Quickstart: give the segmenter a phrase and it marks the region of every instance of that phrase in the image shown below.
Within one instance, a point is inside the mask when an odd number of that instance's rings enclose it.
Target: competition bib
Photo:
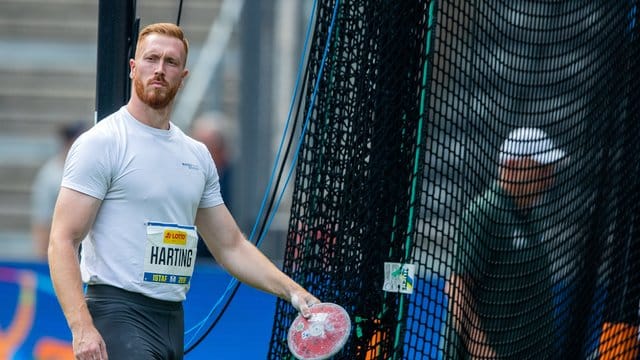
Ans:
[[[185,226],[174,224],[155,222],[147,222],[147,237],[145,255],[143,281],[148,282],[174,284],[185,285],[189,284],[192,276],[195,265],[198,236],[195,226]]]

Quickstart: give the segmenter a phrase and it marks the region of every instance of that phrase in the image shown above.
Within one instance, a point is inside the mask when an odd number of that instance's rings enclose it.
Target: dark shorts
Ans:
[[[105,341],[109,359],[127,360],[154,359],[181,360],[184,356],[184,314],[181,302],[162,301],[107,285],[88,285],[86,293],[87,304],[95,325]]]

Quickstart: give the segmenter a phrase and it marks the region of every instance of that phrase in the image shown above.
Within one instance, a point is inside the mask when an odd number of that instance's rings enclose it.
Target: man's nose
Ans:
[[[164,74],[165,72],[165,65],[164,61],[158,61],[158,62],[155,67],[154,72],[154,74]]]

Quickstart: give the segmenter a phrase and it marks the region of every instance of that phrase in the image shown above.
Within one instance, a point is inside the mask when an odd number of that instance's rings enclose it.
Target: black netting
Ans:
[[[500,358],[636,358],[640,291],[639,193],[640,189],[639,50],[636,2],[631,0],[525,1],[430,1],[330,0],[318,4],[305,81],[304,108],[297,114],[301,123],[310,115],[298,161],[284,265],[284,270],[324,301],[339,303],[353,319],[352,337],[335,359],[450,359],[492,354]],[[546,158],[532,153],[533,163],[500,159],[502,144],[516,128],[526,128],[525,142],[540,129],[568,156],[548,167]],[[287,303],[279,300],[268,359],[291,358],[285,338],[296,311]],[[416,265],[411,295],[385,288],[385,263]],[[533,196],[526,197],[521,190],[538,186]]]

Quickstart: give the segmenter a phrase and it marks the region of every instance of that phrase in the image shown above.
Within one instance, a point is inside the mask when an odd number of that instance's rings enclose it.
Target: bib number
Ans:
[[[144,270],[143,281],[148,282],[187,285],[189,284],[194,270],[196,257],[198,236],[195,226],[184,226],[180,225],[155,222],[147,222],[147,238],[145,254]]]

